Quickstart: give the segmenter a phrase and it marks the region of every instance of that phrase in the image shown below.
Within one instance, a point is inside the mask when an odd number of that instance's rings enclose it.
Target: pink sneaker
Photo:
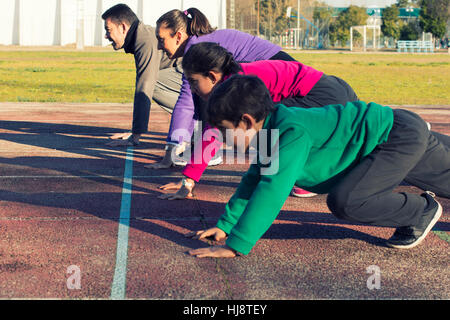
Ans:
[[[317,195],[316,193],[310,192],[308,191],[295,186],[294,186],[291,192],[291,195],[297,197],[304,198],[309,197],[313,197]]]

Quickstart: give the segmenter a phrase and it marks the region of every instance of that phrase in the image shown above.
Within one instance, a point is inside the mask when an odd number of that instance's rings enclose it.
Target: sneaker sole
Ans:
[[[219,165],[223,163],[223,159],[220,157],[221,158],[217,158],[209,161],[208,166],[215,166]]]
[[[223,159],[219,158],[221,159],[217,159],[211,160],[208,164],[208,166],[215,166],[219,165],[223,163]],[[185,161],[180,160],[176,160],[172,163],[176,166],[178,166],[183,167],[187,165],[187,162]]]
[[[315,193],[301,194],[302,195],[298,194],[291,193],[292,196],[300,198],[307,198],[316,196],[319,195]]]
[[[184,162],[177,161],[173,162],[174,165],[180,167],[185,167],[187,164],[187,162]]]
[[[438,204],[438,209],[436,212],[434,217],[424,232],[417,240],[412,243],[408,245],[397,245],[386,242],[389,247],[400,249],[409,249],[414,247],[420,244],[425,238],[437,222],[441,216],[443,211],[442,207],[440,203],[436,201]]]

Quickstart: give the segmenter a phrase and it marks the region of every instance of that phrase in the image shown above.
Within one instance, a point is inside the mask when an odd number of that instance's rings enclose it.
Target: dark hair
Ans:
[[[172,36],[181,29],[185,29],[189,36],[199,36],[211,33],[216,29],[212,28],[208,20],[204,14],[199,10],[195,8],[190,8],[184,11],[176,9],[170,11],[161,16],[157,21],[157,26],[163,25],[164,28],[172,29]]]
[[[125,23],[131,26],[134,22],[138,20],[138,18],[134,12],[125,4],[118,4],[114,6],[105,11],[102,15],[102,19],[105,20],[109,18],[116,24],[123,23]]]
[[[202,42],[192,46],[183,56],[182,65],[185,73],[198,73],[206,76],[211,70],[222,73],[225,76],[234,74],[242,70],[240,64],[235,61],[233,55],[227,50],[218,44],[211,42]]]
[[[224,120],[231,121],[236,127],[242,119],[242,115],[246,113],[254,117],[256,121],[262,121],[268,114],[274,110],[274,105],[269,92],[263,81],[259,78],[255,76],[245,75],[233,75],[214,89],[208,100],[208,105],[206,109],[207,120],[212,126],[217,126]]]

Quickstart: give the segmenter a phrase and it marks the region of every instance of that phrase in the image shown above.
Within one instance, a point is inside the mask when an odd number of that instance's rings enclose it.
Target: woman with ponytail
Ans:
[[[237,63],[231,53],[216,43],[204,42],[192,46],[184,56],[182,64],[184,75],[189,83],[194,96],[198,96],[206,102],[214,88],[234,74],[254,75],[260,78],[268,89],[274,103],[281,104],[290,107],[301,107],[305,108],[318,107],[333,104],[340,104],[344,105],[348,102],[359,100],[351,87],[346,82],[339,78],[327,75],[320,71],[296,61],[286,61],[264,60],[246,63]],[[220,148],[223,142],[218,137],[218,129],[213,129],[208,125],[204,126],[201,141],[196,141],[195,148],[190,160],[183,172],[184,178],[180,183],[170,183],[160,187],[164,190],[178,190],[173,194],[165,194],[160,198],[181,199],[192,194],[195,183],[199,181],[210,160]],[[298,197],[306,197],[316,195],[295,186],[291,194]],[[204,121],[202,109],[204,104],[196,102],[195,106],[196,112]]]
[[[236,61],[254,61],[274,59],[296,61],[292,57],[282,51],[280,47],[268,41],[237,30],[227,29],[215,30],[201,11],[195,8],[191,8],[184,11],[175,9],[166,13],[157,20],[156,33],[160,49],[164,50],[171,59],[182,57],[193,44],[204,42],[214,42],[229,50]],[[167,139],[166,154],[161,162],[152,164],[146,167],[154,169],[168,168],[173,165],[172,152],[180,153],[191,140],[194,127],[194,101],[187,78],[183,77],[182,86],[179,97],[173,111],[170,127]]]

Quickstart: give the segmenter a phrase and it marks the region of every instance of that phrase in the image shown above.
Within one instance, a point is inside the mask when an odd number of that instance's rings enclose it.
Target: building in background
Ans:
[[[63,46],[76,43],[82,46],[107,46],[110,42],[104,39],[104,28],[101,16],[104,11],[118,3],[125,3],[132,9],[145,24],[154,26],[159,16],[172,9],[186,9],[190,7],[195,7],[201,10],[208,18],[212,25],[220,29],[226,27],[226,0],[166,0],[162,1],[148,0],[22,0],[0,0],[0,7],[0,45],[46,46]]]

